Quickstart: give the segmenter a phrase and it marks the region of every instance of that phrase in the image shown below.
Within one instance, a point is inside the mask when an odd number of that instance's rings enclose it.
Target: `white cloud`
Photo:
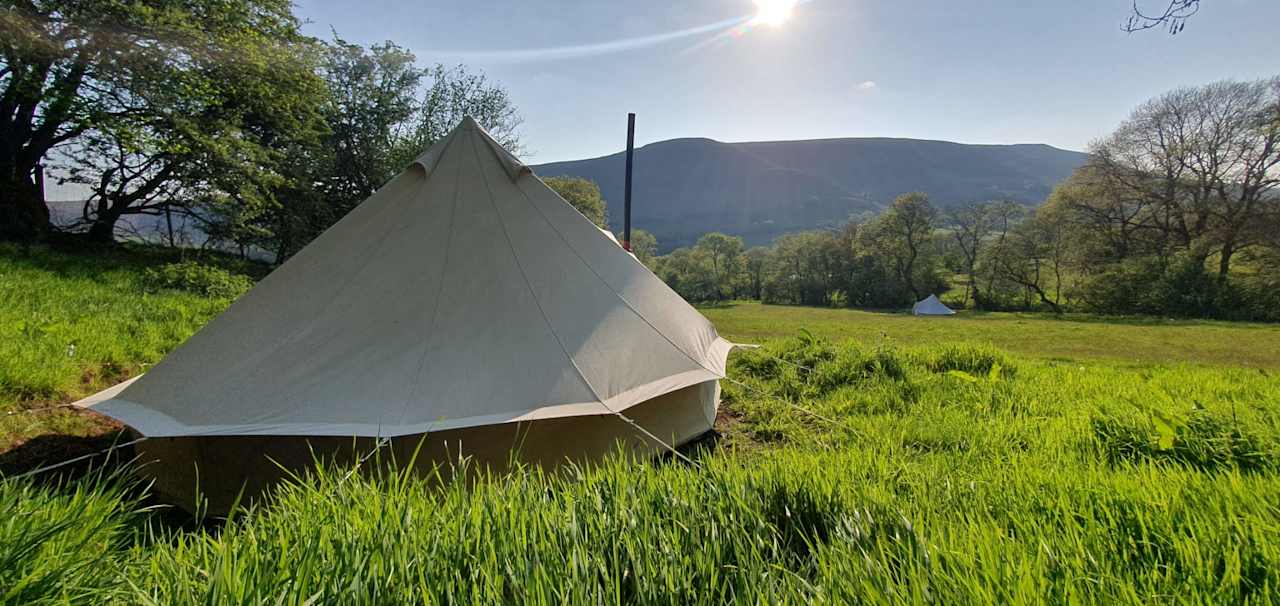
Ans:
[[[876,82],[871,80],[867,80],[858,84],[857,87],[859,90],[866,91],[871,91],[877,89],[878,86]]]
[[[520,63],[576,58],[616,53],[663,44],[676,40],[713,33],[723,34],[752,20],[753,15],[741,15],[712,23],[684,29],[597,43],[508,50],[476,50],[414,49],[415,55],[481,64]],[[634,27],[634,21],[623,24],[626,28]]]

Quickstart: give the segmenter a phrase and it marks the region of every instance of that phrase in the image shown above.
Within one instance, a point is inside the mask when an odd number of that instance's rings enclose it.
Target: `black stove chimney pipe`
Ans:
[[[635,113],[628,113],[625,184],[624,205],[624,232],[622,242],[623,248],[631,252],[631,210],[634,140],[635,126]]]

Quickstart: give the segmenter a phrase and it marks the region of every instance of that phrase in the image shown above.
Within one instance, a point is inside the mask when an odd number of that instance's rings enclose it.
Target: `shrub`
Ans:
[[[1148,307],[1151,285],[1163,275],[1164,269],[1157,260],[1145,256],[1103,266],[1095,272],[1082,284],[1081,295],[1087,309],[1094,312],[1107,314],[1160,313]]]
[[[1000,375],[1007,378],[1016,374],[1016,365],[1005,353],[991,346],[963,344],[944,344],[926,354],[924,362],[929,370],[936,373],[955,371],[981,376],[991,376],[994,367]]]
[[[833,290],[827,294],[827,303],[830,308],[843,308],[848,306],[848,298],[843,290]]]
[[[1158,314],[1175,317],[1213,317],[1222,315],[1226,310],[1223,306],[1231,297],[1224,290],[1215,277],[1208,274],[1202,261],[1186,256],[1176,256],[1150,286],[1146,296],[1147,300],[1143,308]]]
[[[747,350],[735,360],[735,368],[757,379],[768,380],[778,379],[786,367],[806,374],[807,371],[796,368],[813,369],[822,363],[835,359],[837,355],[837,348],[826,340],[816,337],[803,328],[797,336],[766,347]]]
[[[1206,318],[1274,321],[1278,319],[1276,303],[1280,298],[1276,293],[1277,277],[1267,271],[1274,262],[1266,256],[1253,261],[1260,271],[1234,272],[1229,281],[1220,281],[1214,272],[1206,268],[1203,260],[1187,254],[1179,254],[1166,261],[1146,257],[1127,260],[1109,265],[1086,281],[1082,293],[1087,308],[1096,312],[1110,314],[1143,314],[1182,318]]]
[[[899,382],[906,378],[906,368],[896,351],[888,349],[866,351],[852,343],[836,346],[825,340],[816,338],[805,330],[800,335],[768,348],[749,350],[736,358],[733,364],[734,371],[771,383],[771,388],[779,396],[793,400],[827,395],[841,388],[879,377]]]
[[[145,290],[153,292],[160,289],[170,289],[181,290],[212,298],[223,299],[236,299],[253,287],[253,282],[249,277],[233,273],[221,268],[202,264],[192,261],[184,261],[146,269],[141,278]]]

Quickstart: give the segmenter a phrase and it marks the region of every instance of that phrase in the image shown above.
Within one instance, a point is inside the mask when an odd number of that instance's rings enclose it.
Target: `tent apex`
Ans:
[[[523,174],[532,174],[531,170],[520,160],[490,136],[474,117],[468,114],[443,138],[433,144],[413,161],[411,167],[420,167],[428,176],[432,173],[444,155],[448,152],[451,142],[460,137],[479,137],[495,156],[512,181],[517,181]]]

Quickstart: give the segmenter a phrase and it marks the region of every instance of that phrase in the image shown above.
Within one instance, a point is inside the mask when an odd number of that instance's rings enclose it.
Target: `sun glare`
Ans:
[[[750,24],[764,24],[775,27],[779,26],[786,22],[791,16],[797,0],[753,0],[758,10]]]

